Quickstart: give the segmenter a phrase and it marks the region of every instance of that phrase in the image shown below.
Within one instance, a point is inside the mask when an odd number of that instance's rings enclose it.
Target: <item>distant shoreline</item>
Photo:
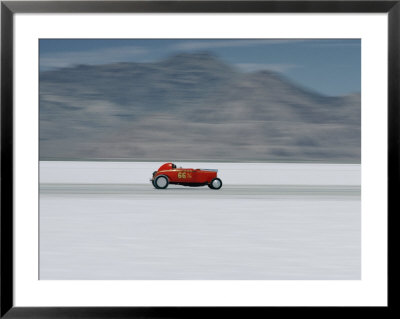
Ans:
[[[301,163],[330,164],[361,164],[361,161],[339,161],[309,160],[300,160],[284,161],[277,159],[266,160],[248,159],[239,160],[229,159],[206,159],[208,160],[200,159],[155,159],[121,158],[84,158],[86,159],[78,158],[40,158],[39,161],[69,161],[73,162],[77,161],[86,162],[201,162],[234,163]]]

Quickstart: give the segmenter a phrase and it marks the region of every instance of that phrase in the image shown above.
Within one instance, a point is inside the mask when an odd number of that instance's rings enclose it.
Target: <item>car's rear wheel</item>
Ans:
[[[162,175],[157,177],[156,178],[153,183],[155,187],[155,188],[160,189],[166,189],[169,184],[168,178],[165,176]]]
[[[221,179],[217,178],[213,179],[210,183],[209,185],[208,183],[209,188],[216,190],[220,189],[222,187],[222,183]]]

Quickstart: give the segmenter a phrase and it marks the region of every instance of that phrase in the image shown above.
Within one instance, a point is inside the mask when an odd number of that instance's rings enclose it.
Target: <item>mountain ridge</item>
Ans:
[[[330,97],[315,93],[295,84],[276,72],[262,71],[247,73],[241,72],[218,58],[204,53],[189,54],[185,53],[158,62],[136,63],[117,63],[105,65],[77,66],[40,73],[40,158],[166,158],[170,157],[226,160],[270,160],[285,161],[358,162],[360,158],[360,114],[361,96],[357,95]]]

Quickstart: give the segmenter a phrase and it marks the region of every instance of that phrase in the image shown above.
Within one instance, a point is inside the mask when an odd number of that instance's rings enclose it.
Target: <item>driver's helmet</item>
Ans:
[[[172,169],[176,169],[177,166],[174,164],[172,164]]]

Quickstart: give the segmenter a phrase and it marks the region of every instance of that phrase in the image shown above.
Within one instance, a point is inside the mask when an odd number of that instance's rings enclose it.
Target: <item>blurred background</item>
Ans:
[[[352,39],[296,40],[233,40],[207,39],[167,40],[149,40],[41,39],[40,44],[40,160],[79,160],[176,161],[185,160],[208,161],[314,162],[331,163],[360,163],[361,111],[361,41]]]

